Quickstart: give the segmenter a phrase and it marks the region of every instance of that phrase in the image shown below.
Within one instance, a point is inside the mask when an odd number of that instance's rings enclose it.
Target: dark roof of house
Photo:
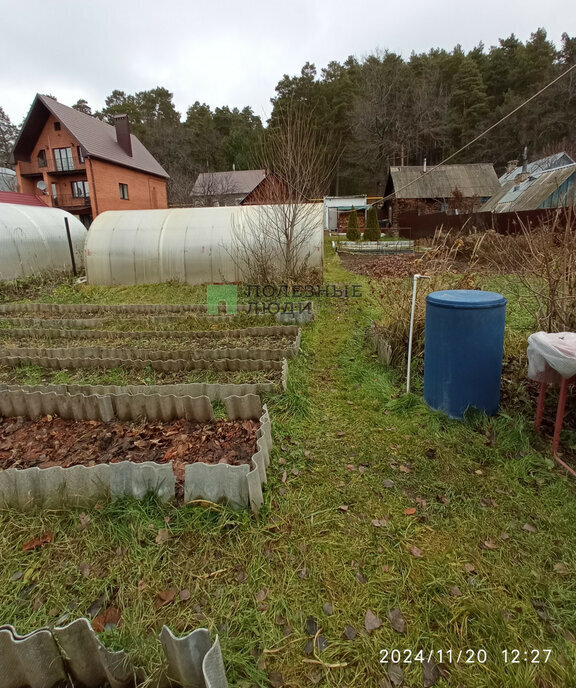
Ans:
[[[480,208],[480,212],[515,212],[539,209],[552,194],[573,175],[576,173],[576,163],[562,167],[554,168],[538,172],[521,174],[506,183]],[[568,195],[564,198],[558,198],[558,207],[567,206],[573,198],[573,191],[568,189]]]
[[[131,134],[132,156],[129,156],[117,142],[115,127],[97,118],[64,105],[49,97],[37,94],[14,147],[13,153],[15,160],[28,159],[50,114],[57,118],[84,149],[87,155],[119,165],[167,178],[167,173],[135,135]]]
[[[396,198],[403,199],[436,198],[450,198],[456,188],[467,198],[472,197],[489,197],[499,190],[500,185],[492,164],[479,164],[443,165],[424,174],[422,166],[413,166],[391,167],[390,173]]]
[[[267,170],[256,170],[234,171],[200,173],[196,180],[192,192],[192,196],[233,195],[247,195],[253,191],[267,176]]]
[[[0,191],[0,203],[16,204],[20,205],[39,206],[48,206],[41,197],[31,194],[26,194],[14,192]]]

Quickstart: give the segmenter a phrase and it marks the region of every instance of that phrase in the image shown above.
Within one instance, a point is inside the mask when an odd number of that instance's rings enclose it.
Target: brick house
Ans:
[[[167,208],[166,181],[169,175],[135,136],[130,134],[128,118],[124,116],[115,116],[115,127],[96,118],[66,106],[47,96],[37,95],[28,114],[13,150],[19,193],[42,194],[48,205],[61,208],[78,216],[86,227],[99,213],[109,210],[121,210]]]

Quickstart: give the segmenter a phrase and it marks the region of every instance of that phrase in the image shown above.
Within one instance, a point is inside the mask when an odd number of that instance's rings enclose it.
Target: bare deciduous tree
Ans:
[[[315,125],[313,117],[302,106],[292,105],[279,114],[275,126],[268,129],[261,158],[262,167],[271,171],[265,193],[260,199],[262,203],[255,214],[248,215],[244,227],[234,227],[235,248],[233,257],[243,278],[262,283],[289,283],[322,279],[311,263],[314,240],[322,214],[318,206],[328,189],[336,164],[336,152],[330,149],[326,134]]]

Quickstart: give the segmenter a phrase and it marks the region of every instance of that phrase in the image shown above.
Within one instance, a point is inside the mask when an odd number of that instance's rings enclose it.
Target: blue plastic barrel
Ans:
[[[424,399],[431,408],[442,411],[453,418],[462,418],[468,406],[495,416],[499,408],[505,321],[506,298],[499,293],[474,290],[447,290],[434,292],[428,295],[426,301],[424,383]]]

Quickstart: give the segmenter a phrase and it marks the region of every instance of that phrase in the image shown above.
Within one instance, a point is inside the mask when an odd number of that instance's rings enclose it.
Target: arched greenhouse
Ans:
[[[71,240],[77,268],[83,266],[84,258],[84,246],[87,233],[85,228],[79,220],[72,215],[60,209],[54,208],[0,203],[0,280],[10,280],[29,276],[53,270],[72,270],[72,262],[64,219],[68,219]]]
[[[192,284],[239,282],[250,278],[250,271],[256,263],[262,263],[265,268],[273,268],[279,276],[285,274],[287,266],[295,272],[301,268],[321,275],[323,264],[323,208],[321,204],[293,204],[289,205],[248,206],[122,211],[108,211],[99,215],[91,225],[86,245],[86,267],[88,283],[100,285],[128,285],[157,283],[175,280]]]

